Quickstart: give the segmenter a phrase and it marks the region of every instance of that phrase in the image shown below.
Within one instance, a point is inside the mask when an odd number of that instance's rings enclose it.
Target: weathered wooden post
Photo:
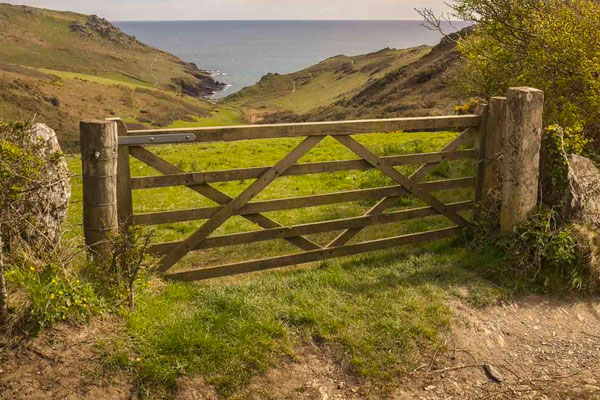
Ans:
[[[480,125],[476,134],[474,137],[474,146],[477,153],[476,166],[477,167],[475,191],[475,203],[480,206],[482,201],[485,166],[486,153],[487,131],[487,124],[489,112],[489,106],[486,104],[482,104],[477,109],[475,113],[481,116],[481,120]],[[481,207],[476,207],[474,215],[474,219],[479,221],[481,214]]]
[[[492,97],[490,101],[487,121],[486,132],[487,137],[485,142],[484,167],[482,182],[482,201],[481,206],[484,211],[494,211],[500,199],[502,180],[502,174],[503,144],[506,134],[506,97]]]
[[[110,238],[118,230],[117,207],[117,167],[118,145],[118,132],[117,123],[113,121],[81,121],[80,126],[80,143],[82,162],[83,192],[83,214],[85,242],[90,250],[92,257],[102,259],[110,256]]]
[[[516,226],[525,221],[528,215],[537,206],[538,194],[540,155],[543,118],[544,92],[531,88],[510,88],[507,94],[506,133],[503,149],[503,162],[502,203],[500,221],[502,231],[506,233],[513,232]]]
[[[129,159],[130,155],[129,146],[119,146],[118,150],[117,177],[117,212],[119,225],[120,229],[130,226],[133,222],[133,206],[131,186],[130,164]],[[120,118],[109,119],[109,121],[115,121],[117,124],[118,137],[128,136],[128,131],[124,122]]]

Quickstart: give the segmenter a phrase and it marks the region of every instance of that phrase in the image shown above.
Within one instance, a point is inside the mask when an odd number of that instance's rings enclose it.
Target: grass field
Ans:
[[[422,352],[434,349],[452,319],[447,300],[459,296],[475,304],[488,303],[503,294],[477,275],[477,266],[499,262],[496,254],[473,254],[458,238],[410,248],[400,248],[277,271],[191,284],[170,283],[151,277],[143,282],[136,310],[126,314],[126,334],[108,338],[99,344],[106,371],[122,368],[134,371],[142,388],[156,397],[167,396],[176,386],[178,376],[201,374],[225,397],[244,398],[250,379],[278,363],[283,358],[293,357],[296,347],[309,342],[334,348],[350,372],[384,389],[394,386],[395,378],[412,366]],[[164,146],[153,148],[156,153],[188,172],[272,165],[299,143],[300,139],[277,139],[215,144]],[[390,185],[391,181],[375,171],[350,171],[339,173],[279,178],[258,199],[282,198]],[[398,133],[357,135],[358,140],[380,155],[416,153],[439,150],[457,135],[452,132],[430,133]],[[207,206],[214,204],[186,188],[140,190],[134,193],[134,208],[136,213]],[[283,241],[277,241],[198,253],[185,258],[180,268],[257,258],[296,251]],[[266,215],[285,225],[362,215],[374,202],[358,202],[271,213]],[[365,230],[354,240],[359,241],[449,226],[441,217],[393,224]],[[356,158],[333,139],[328,139],[302,158],[301,163]],[[474,170],[469,160],[440,164],[427,180],[471,176]],[[155,241],[180,240],[199,226],[198,222],[162,225],[154,229]],[[70,217],[73,235],[80,235],[81,207],[81,181],[76,177]],[[233,218],[214,234],[256,230],[255,226],[240,218]],[[439,192],[437,197],[447,202],[471,199],[473,194],[470,189]],[[214,185],[231,196],[240,193],[250,182],[239,181]],[[155,174],[147,167],[134,161],[131,169],[135,177]],[[407,197],[391,209],[412,208],[423,204]],[[319,243],[326,243],[333,234],[311,235]],[[69,162],[74,172],[79,173],[79,159],[71,158]],[[416,167],[399,168],[407,174]]]

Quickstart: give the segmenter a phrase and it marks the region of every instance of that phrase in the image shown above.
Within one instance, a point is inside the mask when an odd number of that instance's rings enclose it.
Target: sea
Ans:
[[[253,85],[266,73],[284,74],[294,72],[336,55],[359,55],[377,51],[387,47],[401,49],[425,44],[432,45],[437,44],[442,36],[439,32],[430,30],[420,21],[339,21],[191,21],[113,22],[123,31],[138,38],[142,42],[173,54],[188,62],[194,62],[200,68],[211,72],[215,79],[227,84],[227,89],[214,95],[218,98],[227,96],[247,86]],[[456,22],[443,27],[447,34],[467,26],[465,22]]]

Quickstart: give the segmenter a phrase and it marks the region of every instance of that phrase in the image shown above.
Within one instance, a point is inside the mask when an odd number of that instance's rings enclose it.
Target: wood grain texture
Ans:
[[[323,140],[324,136],[312,136],[307,138],[275,165],[266,172],[243,191],[237,197],[222,208],[208,220],[194,233],[161,259],[158,270],[163,273],[170,269],[173,265],[189,252],[199,245],[201,242],[257,195],[273,181],[317,144]]]
[[[166,274],[164,278],[180,281],[195,281],[271,269],[346,256],[405,245],[438,240],[458,235],[463,231],[460,227],[450,228],[372,241],[340,247],[316,250],[301,253],[226,265],[208,268],[177,272]]]
[[[313,207],[332,204],[378,199],[389,197],[410,196],[409,192],[401,186],[391,186],[372,189],[363,189],[325,194],[252,202],[235,213],[247,218],[258,213]],[[157,225],[206,219],[210,218],[223,207],[218,206],[193,209],[140,214],[134,215],[134,224],[139,225]],[[419,184],[422,189],[429,192],[473,187],[475,182],[474,177],[461,178],[427,182]]]
[[[477,127],[480,123],[480,117],[476,115],[466,115],[462,116],[450,116],[369,120],[320,122],[262,125],[250,125],[223,127],[184,128],[176,129],[131,130],[129,135],[140,135],[148,137],[146,142],[140,143],[150,145],[155,143],[151,136],[158,135],[178,134],[188,132],[196,135],[195,142],[235,141],[242,140],[259,139],[332,135],[347,135],[373,133],[384,133],[400,131],[459,130],[470,127]]]
[[[130,147],[130,154],[134,157],[150,166],[159,172],[169,174],[175,174],[183,172],[182,170],[153,153],[142,147]],[[188,186],[188,188],[196,192],[221,205],[225,205],[233,200],[231,197],[207,184],[197,185]],[[269,218],[258,213],[247,213],[243,217],[263,228],[271,228],[280,227],[281,225]],[[287,238],[288,242],[304,250],[311,250],[321,248],[317,244],[303,237]],[[138,218],[134,216],[134,223],[137,225],[149,225]],[[211,213],[207,218],[215,214]],[[193,218],[196,219],[205,219],[203,218]]]
[[[255,179],[268,170],[269,166],[249,168],[192,173],[177,174],[158,176],[136,177],[132,179],[132,189],[136,190],[178,186],[187,186],[201,184]],[[311,163],[294,165],[284,172],[281,176],[293,176],[354,170],[367,170],[375,168],[365,160],[346,160],[344,161],[336,161],[316,163]],[[382,157],[386,161],[395,166],[429,163],[437,165],[441,162],[468,159],[474,159],[476,155],[475,150],[465,150],[463,151],[445,151],[441,152]]]
[[[363,228],[368,226],[388,224],[403,221],[439,215],[437,211],[431,207],[419,208],[399,211],[390,213],[341,219],[270,229],[259,231],[247,232],[211,237],[207,238],[193,250],[199,250],[245,244],[284,238],[355,228]],[[164,255],[181,243],[177,241],[156,244],[151,247],[150,253],[154,255]],[[463,211],[472,210],[473,201],[465,201],[456,203],[448,204],[448,208],[457,211]]]
[[[445,146],[441,153],[448,153],[448,152],[456,154],[457,150],[462,146],[467,144],[473,137],[474,130],[471,127],[461,134],[449,144]],[[382,213],[398,201],[401,198],[397,196],[391,196],[382,199],[364,214],[369,216],[373,215],[377,215]],[[358,234],[363,228],[351,228],[342,232],[326,246],[328,248],[341,246],[345,244]],[[417,183],[423,179],[438,166],[440,162],[432,160],[419,168],[409,176],[409,179]]]
[[[117,210],[117,170],[118,142],[117,123],[109,121],[81,121],[80,126],[80,142],[82,165],[83,194],[83,218],[85,241],[92,257],[102,259],[110,257],[110,238],[116,231],[118,227]]]
[[[413,195],[433,207],[441,214],[445,216],[459,226],[464,227],[470,223],[457,213],[447,209],[446,205],[440,201],[428,192],[422,189],[415,183],[407,177],[400,173],[392,166],[369,150],[350,136],[337,136],[334,138],[344,145],[349,149],[370,163],[386,175],[404,187]]]

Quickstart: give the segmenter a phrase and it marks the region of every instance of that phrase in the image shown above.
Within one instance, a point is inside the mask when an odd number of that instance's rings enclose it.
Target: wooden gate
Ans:
[[[207,220],[192,235],[181,241],[155,244],[151,253],[160,256],[159,269],[167,278],[188,281],[199,280],[286,266],[445,238],[458,234],[469,222],[459,213],[473,209],[473,200],[445,205],[432,192],[472,186],[476,188],[476,201],[481,196],[483,181],[483,163],[479,163],[476,176],[430,182],[421,182],[436,166],[445,161],[472,159],[482,159],[480,149],[485,149],[485,111],[480,115],[475,115],[290,124],[128,131],[122,122],[116,121],[118,140],[116,199],[119,224],[152,225],[198,220]],[[302,142],[273,166],[188,173],[149,150],[149,146],[164,144],[222,142],[292,137],[304,137]],[[252,202],[267,186],[280,177],[370,169],[377,169],[395,182],[394,186],[282,199]],[[191,251],[265,241],[283,238],[299,249],[298,253],[225,265],[173,272],[169,272],[178,261]],[[462,132],[440,152],[380,157],[352,137],[356,134],[448,130]],[[183,185],[220,205],[212,207],[134,215],[131,191]],[[263,214],[267,212],[358,201],[376,198],[377,203],[362,216],[285,227]],[[425,217],[442,215],[452,222],[453,227],[353,244],[346,244],[365,227]],[[298,160],[328,136],[332,137],[361,159],[298,164]],[[262,228],[257,231],[215,236],[210,235],[233,216],[241,216]],[[255,180],[234,199],[218,189],[213,183],[240,180]],[[411,196],[426,203],[427,207],[385,213],[401,196]],[[130,155],[164,175],[133,178],[130,173]],[[308,239],[307,234],[342,231],[337,237],[325,246]],[[401,174],[395,167],[404,165],[422,165],[409,176]],[[463,149],[469,143],[475,143],[475,148]],[[82,122],[82,144],[85,127]]]

